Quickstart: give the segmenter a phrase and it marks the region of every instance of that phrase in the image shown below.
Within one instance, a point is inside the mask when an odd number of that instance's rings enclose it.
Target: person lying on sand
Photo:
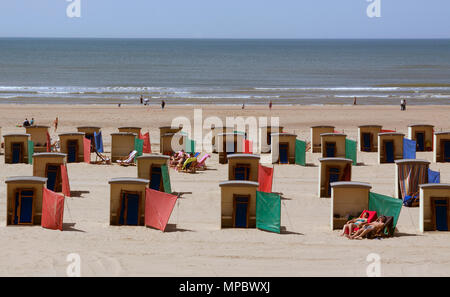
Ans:
[[[346,235],[347,237],[351,235],[353,231],[353,229],[357,227],[360,228],[366,224],[367,224],[367,222],[369,217],[369,213],[367,212],[365,212],[363,216],[360,218],[356,218],[349,221],[344,225],[341,235],[342,236]],[[346,234],[346,232],[348,229],[348,234]]]
[[[372,232],[378,233],[378,231],[379,231],[385,227],[386,218],[385,216],[381,216],[374,222],[365,225],[360,229],[353,235],[348,238],[351,239],[356,239],[361,240]]]

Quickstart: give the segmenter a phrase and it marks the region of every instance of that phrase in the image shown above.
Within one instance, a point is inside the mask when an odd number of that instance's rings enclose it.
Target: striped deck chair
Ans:
[[[210,154],[206,154],[199,160],[201,161],[198,161],[196,165],[196,169],[201,170],[205,170],[207,169],[206,164],[206,160],[212,156]]]
[[[136,151],[138,150],[132,150],[134,151],[130,152],[129,156],[123,160],[118,160],[116,161],[119,165],[124,166],[134,165],[134,160],[138,152]]]

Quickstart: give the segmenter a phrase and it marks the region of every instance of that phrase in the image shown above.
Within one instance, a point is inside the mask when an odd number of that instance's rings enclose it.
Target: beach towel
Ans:
[[[427,166],[424,164],[398,164],[398,175],[401,197],[404,200],[406,196],[409,196],[417,193],[419,189],[419,184],[424,184],[428,182],[427,175],[428,171],[427,170]]]
[[[89,164],[90,162],[91,153],[90,155],[91,148],[91,140],[87,138],[83,138],[84,154],[84,162],[88,163]]]
[[[62,231],[63,227],[64,203],[64,196],[56,193],[48,189],[44,188],[43,193],[42,212],[41,225],[43,228]]]
[[[34,153],[34,142],[30,140],[28,140],[28,164],[33,164],[33,159],[32,157]]]
[[[245,140],[244,138],[243,143],[244,141],[243,147],[244,145],[244,153],[247,154],[252,154],[253,152],[253,145],[252,141],[248,140]]]
[[[150,136],[148,131],[147,133],[146,133],[142,135],[140,133],[139,138],[139,139],[143,140],[143,153],[149,153],[153,152],[151,150]]]
[[[295,148],[295,164],[303,166],[307,165],[306,164],[306,142],[296,139]]]
[[[403,140],[403,158],[406,159],[416,159],[416,141],[405,138]]]
[[[430,169],[428,169],[428,183],[435,183],[439,184],[440,182],[440,172],[434,171]]]
[[[70,197],[70,187],[68,175],[67,169],[66,165],[62,164],[61,165],[61,170],[62,188],[62,192],[65,196]]]
[[[259,184],[258,191],[269,193],[273,192],[272,191],[273,177],[274,168],[266,167],[259,164],[258,171],[258,182]]]
[[[51,140],[50,136],[48,132],[46,132],[46,150],[47,152],[51,152]]]
[[[99,132],[98,135],[95,131],[94,133],[94,137],[95,145],[97,152],[102,153],[104,153],[103,147],[102,132]]]
[[[345,147],[345,154],[347,159],[349,159],[353,160],[353,165],[357,165],[357,142],[353,140],[347,139],[346,138]]]
[[[272,193],[268,193],[257,191],[256,194],[256,228],[272,232],[279,233],[281,232],[281,199],[280,195]]]
[[[383,216],[390,216],[394,217],[392,228],[395,229],[399,218],[402,207],[402,201],[399,199],[371,192],[369,194],[369,210],[377,212],[378,217]]]
[[[172,193],[171,186],[170,177],[167,165],[162,165],[161,167],[161,171],[163,180],[164,192],[169,193],[169,194]]]
[[[155,228],[160,230],[164,232],[178,197],[177,196],[147,188],[146,190],[145,205],[145,226]]]
[[[134,149],[135,151],[136,149],[137,153],[135,157],[138,157],[143,155],[143,149],[144,141],[143,139],[135,138],[135,142]]]

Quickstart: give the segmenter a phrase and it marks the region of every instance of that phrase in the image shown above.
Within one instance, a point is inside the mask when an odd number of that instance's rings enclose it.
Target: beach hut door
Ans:
[[[59,165],[54,165],[48,164],[46,169],[47,185],[47,189],[48,189],[55,192],[60,192],[62,191],[61,178],[61,166]]]
[[[443,158],[443,162],[450,162],[450,141],[446,140],[444,142],[443,140],[442,150]]]
[[[415,150],[420,151],[425,151],[425,133],[423,132],[416,132],[416,137],[417,149]]]
[[[371,152],[372,150],[372,133],[363,133],[363,151],[367,152]]]
[[[162,174],[161,167],[153,166],[151,167],[150,178],[150,188],[154,190],[161,191],[163,191],[162,176]]]
[[[135,226],[139,225],[139,208],[140,196],[138,193],[124,192],[122,193],[121,206],[119,220],[119,225],[135,225]]]
[[[335,157],[336,153],[336,143],[334,142],[326,142],[325,145],[326,153],[326,157]]]
[[[393,141],[386,141],[384,142],[385,152],[385,162],[388,163],[394,163],[394,145]]]
[[[78,140],[69,140],[67,144],[68,153],[67,160],[68,163],[77,162]]]
[[[27,224],[33,224],[33,204],[34,190],[24,189],[16,191],[15,197],[14,210],[13,223],[14,225]]]
[[[15,164],[23,162],[23,144],[21,143],[12,143],[12,163]]]
[[[248,196],[239,195],[234,197],[234,227],[237,228],[247,228],[248,226],[248,210],[249,196]]]
[[[289,153],[289,144],[287,143],[280,143],[279,146],[279,160],[281,164],[288,164],[289,162],[289,157],[288,159]]]
[[[327,195],[330,196],[331,196],[331,183],[340,181],[339,174],[339,168],[329,168],[328,173],[328,190]]]
[[[447,198],[432,198],[432,209],[433,213],[435,230],[440,231],[449,231],[449,226],[448,228],[449,220],[449,199]]]

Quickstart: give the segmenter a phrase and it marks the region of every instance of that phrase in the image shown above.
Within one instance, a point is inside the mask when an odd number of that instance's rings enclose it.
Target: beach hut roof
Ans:
[[[341,133],[321,133],[320,136],[325,136],[340,137],[345,137],[348,135]]]
[[[65,157],[68,155],[64,153],[50,152],[43,152],[41,153],[35,153],[34,152],[33,157],[37,158],[40,157]]]
[[[43,184],[47,182],[47,178],[34,176],[17,176],[15,177],[10,177],[6,179],[5,183],[30,183]]]
[[[45,125],[32,125],[34,126],[29,126],[24,128],[48,128],[46,129],[51,128],[49,126]]]
[[[114,132],[116,133],[111,133],[111,135],[127,136],[133,136],[131,135],[135,136],[137,135],[136,133],[128,132]]]
[[[225,187],[232,186],[230,187],[243,186],[251,186],[258,187],[259,185],[259,183],[258,182],[248,181],[226,181],[219,183],[219,186],[221,187]]]
[[[285,128],[282,126],[277,126],[267,125],[263,125],[259,127],[262,128]]]
[[[60,133],[59,136],[76,136],[83,135],[84,137],[85,133],[83,132],[72,132],[68,133]]]
[[[145,155],[135,158],[139,160],[140,159],[170,159],[170,156],[158,154],[153,154],[149,155]]]
[[[428,124],[412,124],[408,125],[408,127],[434,127],[434,125]]]
[[[120,178],[112,178],[109,182],[109,184],[144,184],[142,185],[150,183],[148,182],[150,181],[146,179],[127,177],[124,177]]]
[[[239,158],[249,158],[260,159],[260,156],[255,154],[231,154],[227,156],[228,159]]]
[[[119,129],[143,129],[140,127],[126,126],[122,127],[117,128]]]
[[[24,136],[29,137],[30,135],[31,134],[21,133],[9,133],[11,134],[6,134],[2,136],[5,137],[19,137],[17,136],[21,137]]]
[[[395,132],[384,132],[382,133],[378,133],[378,135],[383,136],[391,136],[389,135],[396,136],[404,136],[404,134],[403,133]]]
[[[340,158],[329,157],[325,158],[319,158],[319,162],[327,162],[340,161],[344,162],[353,163],[353,160],[345,158]]]
[[[401,159],[399,160],[398,160],[393,161],[397,164],[405,164],[409,163],[424,164],[430,164],[430,162],[426,160],[414,159]]]
[[[101,127],[95,126],[81,126],[77,127],[77,129],[101,129]]]
[[[420,188],[435,189],[450,189],[450,184],[442,184],[431,183],[427,184],[423,184],[419,185]]]
[[[362,188],[366,188],[371,189],[372,187],[369,183],[361,182],[353,182],[349,181],[351,182],[334,182],[329,185],[332,185],[330,186],[335,188],[342,187],[349,188],[347,187]]]
[[[271,136],[288,136],[297,137],[297,135],[292,133],[271,133]]]
[[[446,131],[442,132],[435,132],[435,135],[446,135],[450,134],[450,131]]]
[[[176,126],[167,125],[165,126],[160,126],[159,129],[176,129],[183,128],[183,126],[181,123],[178,127]]]
[[[365,125],[361,125],[357,127],[362,128],[368,128],[373,127],[382,128],[382,125],[374,124],[367,124]]]
[[[318,125],[314,126],[311,126],[311,128],[333,128],[334,130],[335,126],[329,125]]]

